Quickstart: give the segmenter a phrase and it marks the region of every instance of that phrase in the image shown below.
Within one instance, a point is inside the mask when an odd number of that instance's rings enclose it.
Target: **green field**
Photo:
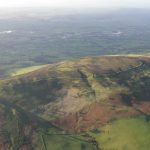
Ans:
[[[46,145],[44,146],[46,150],[51,150],[49,149],[56,150],[93,150],[93,148],[92,144],[89,143],[83,140],[83,138],[79,136],[75,136],[71,135],[73,136],[63,135],[47,135],[49,134],[45,135],[41,138],[43,138],[43,143]]]
[[[106,149],[111,150],[109,149],[118,150],[148,150],[148,149],[150,146],[150,122],[145,121],[145,118],[139,117],[141,118],[132,118],[120,119],[113,122],[107,125],[100,129],[98,130],[101,132],[92,134],[92,136],[94,136],[98,142],[100,147],[103,149]]]
[[[11,76],[23,75],[24,74],[35,71],[42,68],[47,66],[47,64],[45,65],[41,65],[28,67],[17,69],[11,73]]]

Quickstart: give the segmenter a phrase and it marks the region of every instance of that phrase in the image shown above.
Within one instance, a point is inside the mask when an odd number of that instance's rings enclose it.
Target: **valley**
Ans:
[[[27,8],[21,9],[10,9],[9,12],[3,10],[0,14],[0,77],[3,77],[14,71],[19,68],[37,66],[45,64],[50,64],[57,63],[61,61],[78,59],[82,57],[102,55],[119,55],[136,54],[143,55],[149,53],[150,41],[149,43],[150,35],[150,23],[149,19],[150,11],[146,9],[120,9],[108,12],[102,12],[98,10],[94,10],[94,12],[85,13],[83,12],[79,13],[72,10],[52,10],[48,8],[42,9],[35,9]],[[63,11],[70,11],[70,13],[63,13]],[[31,12],[34,11],[35,13]]]

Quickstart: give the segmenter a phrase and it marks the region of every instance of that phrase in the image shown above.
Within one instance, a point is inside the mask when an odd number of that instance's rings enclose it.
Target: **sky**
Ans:
[[[0,0],[0,7],[35,7],[43,6],[54,7],[60,7],[79,8],[97,7],[98,8],[117,8],[128,7],[141,8],[146,7],[150,7],[150,0]]]

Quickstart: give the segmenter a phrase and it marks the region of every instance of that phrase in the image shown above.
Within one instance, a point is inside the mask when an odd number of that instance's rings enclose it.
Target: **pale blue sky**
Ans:
[[[95,7],[104,8],[108,8],[129,7],[150,7],[150,0],[0,0],[0,7],[15,7],[36,6],[42,6],[59,7],[67,7],[82,8]]]

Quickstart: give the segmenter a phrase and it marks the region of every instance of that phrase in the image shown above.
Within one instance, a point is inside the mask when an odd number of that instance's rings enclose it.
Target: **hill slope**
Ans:
[[[23,75],[17,76],[7,79],[2,83],[1,90],[1,96],[5,98],[30,112],[35,112],[45,118],[49,120],[51,116],[56,118],[72,114],[75,114],[83,109],[88,109],[91,104],[96,103],[106,105],[107,109],[109,106],[108,112],[113,105],[114,111],[111,113],[116,113],[118,105],[123,112],[129,112],[124,109],[130,110],[131,106],[138,107],[140,110],[147,105],[149,105],[150,97],[149,89],[150,85],[150,58],[145,56],[141,57],[131,56],[105,56],[103,57],[84,58],[79,60],[62,62],[57,64],[47,66],[42,69],[29,73]],[[136,110],[131,110],[131,113],[136,114]],[[143,112],[148,114],[149,112]]]
[[[67,61],[47,66],[35,71],[28,73],[7,78],[0,81],[0,96],[3,101],[0,101],[1,105],[1,118],[8,115],[4,120],[5,124],[12,124],[17,128],[17,121],[12,121],[16,118],[20,120],[19,129],[14,133],[18,133],[18,136],[8,131],[13,130],[14,129],[9,127],[5,130],[11,135],[15,136],[16,141],[21,136],[23,140],[28,138],[31,148],[35,148],[34,143],[38,145],[39,142],[35,141],[34,138],[42,140],[44,139],[44,147],[50,147],[55,143],[63,143],[55,146],[54,150],[60,150],[60,147],[65,149],[74,150],[73,148],[81,150],[90,150],[94,147],[96,149],[101,148],[101,142],[105,142],[94,130],[99,130],[108,123],[125,118],[136,117],[143,115],[146,119],[146,122],[139,120],[143,126],[147,127],[149,123],[150,107],[150,94],[149,90],[150,84],[150,56],[136,56],[112,56],[88,57],[73,61]],[[5,140],[0,144],[8,149],[13,146],[13,141],[8,142],[4,136],[0,137]],[[31,131],[30,138],[22,131],[26,128]],[[124,126],[119,126],[120,134]],[[132,148],[133,144],[132,142],[128,149]],[[34,124],[31,119],[31,118],[35,118]],[[79,135],[73,135],[74,131]],[[104,144],[109,149],[112,145],[108,146]],[[27,128],[33,125],[34,128]],[[77,139],[76,143],[72,138]],[[92,135],[89,131],[94,131]],[[18,149],[21,147],[16,147],[13,149]],[[144,134],[141,129],[140,133]],[[6,109],[3,105],[7,105]],[[117,140],[115,136],[113,140]],[[57,133],[56,135],[50,132]],[[19,145],[24,145],[24,142]],[[39,130],[43,132],[38,133]],[[147,142],[147,135],[145,138]],[[6,111],[9,106],[8,112]],[[7,118],[13,118],[10,120]],[[57,129],[56,126],[61,129]],[[81,135],[78,133],[84,133]]]
[[[76,135],[68,134],[50,124],[49,122],[43,121],[45,120],[39,118],[34,115],[24,111],[18,107],[6,101],[1,99],[0,102],[0,150],[49,150],[53,145],[53,150],[77,150],[75,149],[81,150],[85,149],[87,150],[91,150],[95,147],[92,143],[92,138],[88,140],[84,137],[81,135]]]

